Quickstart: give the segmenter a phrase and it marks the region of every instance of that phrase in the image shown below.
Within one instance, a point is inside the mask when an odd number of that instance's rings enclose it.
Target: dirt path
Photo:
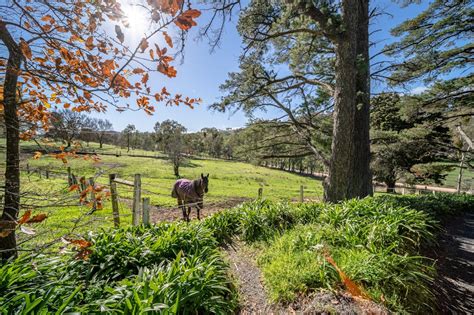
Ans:
[[[249,256],[252,255],[242,250],[239,244],[235,244],[226,249],[232,273],[236,278],[241,299],[241,314],[270,314],[276,312],[268,302],[268,298],[261,282],[261,274],[253,259]]]
[[[445,228],[446,228],[440,239],[439,249],[437,255],[439,260],[438,267],[438,276],[436,283],[438,304],[441,312],[447,314],[468,314],[473,312],[474,308],[474,211],[463,215],[450,222]]]
[[[154,205],[150,205],[150,219],[152,223],[156,223],[164,221],[169,222],[175,221],[182,220],[182,211],[177,206],[171,207],[162,207]],[[209,216],[217,212],[224,210],[230,209],[246,201],[250,200],[249,198],[237,197],[232,198],[222,199],[221,201],[212,203],[207,203],[205,199],[204,204],[204,208],[201,212],[201,218]],[[119,198],[119,201],[127,204],[131,209],[133,200],[128,198]],[[197,219],[197,211],[193,208],[190,215],[190,219]]]
[[[255,261],[255,253],[253,253],[240,243],[236,241],[233,245],[225,250],[230,264],[231,271],[236,280],[238,287],[240,299],[240,314],[308,314],[387,314],[388,312],[381,306],[369,301],[363,300],[356,300],[346,294],[337,294],[328,291],[314,292],[306,296],[302,296],[292,303],[287,305],[277,304],[270,303],[262,282],[262,277],[261,272]]]

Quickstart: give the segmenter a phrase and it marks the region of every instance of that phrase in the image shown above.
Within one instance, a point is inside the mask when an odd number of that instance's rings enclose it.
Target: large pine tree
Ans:
[[[250,113],[263,109],[276,108],[283,114],[282,119],[292,124],[294,129],[319,160],[326,164],[329,174],[325,182],[325,200],[333,202],[355,197],[362,197],[372,194],[372,178],[369,166],[370,160],[369,119],[370,96],[369,63],[369,1],[344,0],[340,1],[271,1],[253,0],[240,17],[238,29],[244,40],[246,47],[241,59],[241,72],[231,73],[229,79],[222,87],[229,94],[215,107],[225,110],[233,107],[242,108]],[[313,126],[309,120],[301,120],[302,113],[314,115],[332,113],[333,117],[332,145],[330,155],[326,156],[315,139],[318,126]],[[328,102],[319,102],[320,95],[328,95],[332,99]]]

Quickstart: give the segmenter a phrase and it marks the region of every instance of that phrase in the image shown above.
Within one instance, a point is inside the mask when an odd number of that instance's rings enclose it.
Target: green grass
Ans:
[[[32,158],[33,153],[24,153],[21,162],[21,183],[23,210],[28,209],[30,204],[34,214],[47,213],[48,217],[45,221],[32,227],[37,231],[37,235],[33,236],[18,233],[23,248],[27,250],[46,243],[60,240],[61,236],[78,237],[90,231],[97,231],[101,228],[111,227],[113,223],[111,205],[109,201],[105,200],[103,209],[91,215],[86,215],[90,209],[84,205],[79,205],[79,196],[77,192],[68,192],[67,175],[67,168],[71,167],[73,173],[79,177],[83,176],[87,178],[100,174],[96,181],[100,184],[108,185],[108,174],[115,173],[121,178],[133,181],[134,173],[142,174],[142,197],[150,197],[152,205],[159,205],[165,207],[174,207],[177,201],[170,196],[175,179],[172,166],[166,159],[144,158],[140,157],[99,155],[100,161],[85,160],[81,155],[77,158],[69,158],[67,165],[51,156],[45,155],[36,160]],[[232,199],[256,199],[258,188],[263,187],[263,197],[273,200],[293,200],[298,198],[300,185],[306,186],[305,196],[315,199],[322,197],[322,187],[320,181],[306,177],[244,163],[221,160],[203,160],[197,159],[188,161],[180,170],[183,177],[194,179],[199,177],[201,173],[210,173],[209,193],[205,198],[205,204],[223,203]],[[128,226],[131,221],[130,203],[123,202],[119,204],[122,226]],[[41,168],[51,170],[51,177],[47,180],[43,174],[41,178],[35,173],[28,175],[25,170],[28,162],[30,169]],[[118,185],[119,197],[131,199],[133,195],[131,187]],[[31,151],[39,149],[34,142],[22,142],[22,148]],[[115,153],[116,147],[105,144],[102,152]],[[99,153],[98,144],[92,142],[87,150],[94,149]],[[135,152],[135,154],[152,154],[152,152]],[[58,250],[58,244],[50,247]]]
[[[263,273],[265,286],[274,301],[291,302],[300,296],[322,289],[338,290],[343,289],[338,273],[326,260],[326,255],[330,255],[349,278],[366,290],[372,300],[384,304],[392,311],[404,313],[430,313],[435,306],[432,282],[435,276],[434,261],[422,256],[421,250],[433,245],[439,230],[439,218],[474,209],[474,196],[440,194],[436,196],[384,196],[349,201],[336,205],[315,203],[299,205],[261,201],[246,204],[233,210],[217,214],[205,220],[206,226],[214,227],[214,235],[220,243],[226,243],[237,235],[253,248]]]
[[[193,313],[208,314],[230,314],[236,307],[236,293],[227,273],[227,265],[224,261],[210,230],[199,224],[174,223],[157,225],[152,228],[136,227],[105,232],[89,235],[88,240],[93,244],[87,249],[91,252],[86,260],[76,259],[77,251],[71,249],[61,256],[38,256],[31,254],[0,266],[0,314],[45,314],[71,312],[87,314],[99,311],[110,313],[133,314],[158,313],[163,314],[189,314]]]
[[[317,198],[322,196],[322,187],[320,182],[314,179],[267,168],[255,166],[245,163],[221,160],[190,160],[187,164],[180,168],[181,177],[193,179],[198,178],[201,173],[210,174],[209,194],[205,197],[209,200],[214,201],[238,197],[247,198],[255,198],[259,187],[263,187],[263,193],[266,198],[275,200],[294,199],[298,198],[300,185],[306,186],[305,193],[307,197]],[[89,177],[100,171],[106,172],[97,181],[104,183],[108,182],[107,173],[115,173],[123,179],[133,180],[134,174],[142,174],[142,184],[143,188],[152,192],[152,203],[163,205],[174,205],[175,201],[170,196],[171,189],[176,179],[173,174],[172,166],[167,160],[124,156],[120,157],[108,156],[101,156],[101,160],[97,162],[85,161],[81,159],[70,159],[68,164],[64,164],[50,157],[43,157],[37,160],[27,160],[31,167],[40,167],[53,169],[59,171],[66,172],[68,166],[72,167],[72,172],[79,175]],[[154,195],[159,194],[163,196]]]
[[[453,163],[455,162],[451,163],[441,163],[444,164],[450,165],[454,166],[453,170],[449,171],[442,186],[455,188],[457,187],[459,171],[459,163]],[[466,168],[463,172],[462,189],[465,190],[473,189],[474,187],[474,172],[471,168]]]

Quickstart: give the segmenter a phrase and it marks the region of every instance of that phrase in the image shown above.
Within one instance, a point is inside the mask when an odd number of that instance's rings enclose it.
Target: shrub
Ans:
[[[131,275],[136,275],[141,267],[146,267],[167,260],[174,260],[178,252],[191,256],[195,255],[205,256],[215,249],[217,245],[210,230],[202,225],[188,225],[184,223],[164,224],[157,225],[153,228],[138,227],[104,232],[89,238],[93,244],[91,248],[92,252],[88,260],[83,262],[83,267],[88,271],[84,273],[88,280],[108,279],[115,281]]]
[[[74,256],[52,257],[43,257],[23,256],[0,267],[0,288],[3,292],[0,297],[1,313],[34,313],[48,314],[52,312],[68,312],[95,313],[99,311],[120,312],[131,314],[143,312],[159,312],[169,314],[186,311],[196,310],[202,313],[230,313],[236,306],[235,291],[227,274],[227,266],[222,257],[211,231],[202,224],[176,224],[159,224],[154,228],[137,227],[107,231],[89,237],[92,252],[87,260],[76,260]]]
[[[442,218],[446,216],[453,215],[467,211],[474,211],[474,195],[462,194],[456,194],[438,193],[435,195],[385,195],[374,198],[381,203],[407,207],[423,211],[437,218]]]
[[[434,262],[420,255],[420,246],[432,244],[439,229],[437,218],[442,214],[464,211],[468,211],[473,208],[474,199],[466,196],[434,196],[377,197],[358,200],[351,200],[338,204],[307,204],[292,206],[286,204],[256,203],[244,205],[240,212],[241,218],[239,232],[242,238],[248,242],[255,242],[262,251],[257,260],[264,274],[264,281],[273,300],[290,302],[300,295],[321,288],[337,288],[341,286],[341,280],[333,267],[325,261],[324,251],[328,251],[342,270],[354,281],[366,289],[374,301],[384,302],[391,310],[399,312],[426,312],[433,308],[432,282],[434,277]],[[261,247],[259,241],[265,242]]]

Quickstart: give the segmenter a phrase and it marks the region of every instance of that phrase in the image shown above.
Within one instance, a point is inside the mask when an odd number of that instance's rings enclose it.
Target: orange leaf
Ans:
[[[22,53],[27,59],[31,59],[32,57],[32,52],[27,42],[22,39],[21,38],[19,45],[20,49]]]
[[[26,222],[27,222],[31,215],[31,210],[27,210],[18,221],[18,225],[20,225]]]
[[[125,42],[124,41],[124,34],[121,29],[119,25],[115,25],[115,29],[116,35],[118,39],[120,42],[121,43]]]
[[[150,49],[149,52],[150,57],[153,61],[154,59],[154,54],[153,49]]]
[[[54,19],[51,15],[48,14],[48,15],[43,16],[41,19],[42,21],[51,23],[52,24],[53,24],[55,20]]]
[[[187,30],[194,26],[198,25],[197,24],[193,19],[199,17],[201,13],[200,12],[199,10],[198,10],[191,9],[184,12],[180,15],[178,16],[174,22],[179,28],[183,30]]]
[[[86,248],[91,246],[92,244],[91,242],[84,240],[80,239],[76,239],[74,240],[68,240],[70,243],[76,245],[81,248]]]
[[[339,275],[343,283],[348,291],[352,296],[359,297],[367,299],[369,299],[368,295],[364,290],[351,280],[349,278],[337,265],[334,260],[330,255],[326,253],[324,256],[325,256],[326,261],[332,265],[335,268]]]
[[[34,216],[25,222],[26,223],[37,223],[41,222],[47,218],[48,217],[47,214],[41,213],[43,214],[38,214]]]
[[[141,82],[144,84],[146,84],[149,78],[149,74],[148,73],[144,73],[146,74],[142,77]]]
[[[148,41],[144,38],[143,38],[140,43],[140,45],[141,53],[142,53],[147,49],[149,45]]]
[[[188,10],[182,13],[184,14],[182,15],[186,15],[192,18],[198,18],[201,14],[202,13],[198,10],[194,9],[190,9]]]
[[[177,72],[173,66],[169,66],[162,63],[160,65],[159,63],[157,70],[162,73],[166,75],[171,78],[174,77],[176,77]]]
[[[167,32],[163,32],[163,34],[165,38],[166,43],[170,46],[169,47],[173,48],[173,43],[171,38],[168,34]]]
[[[70,186],[68,191],[71,192],[75,190],[79,190],[79,186],[78,184],[74,184]]]
[[[89,36],[85,42],[85,44],[88,50],[93,50],[94,46],[93,41],[93,36],[90,36],[90,38]]]
[[[87,260],[89,257],[91,253],[92,255],[92,250],[88,249],[84,249],[80,250],[76,256],[76,259]]]
[[[33,159],[39,159],[42,155],[42,153],[38,151],[36,151],[34,157],[33,155]]]

